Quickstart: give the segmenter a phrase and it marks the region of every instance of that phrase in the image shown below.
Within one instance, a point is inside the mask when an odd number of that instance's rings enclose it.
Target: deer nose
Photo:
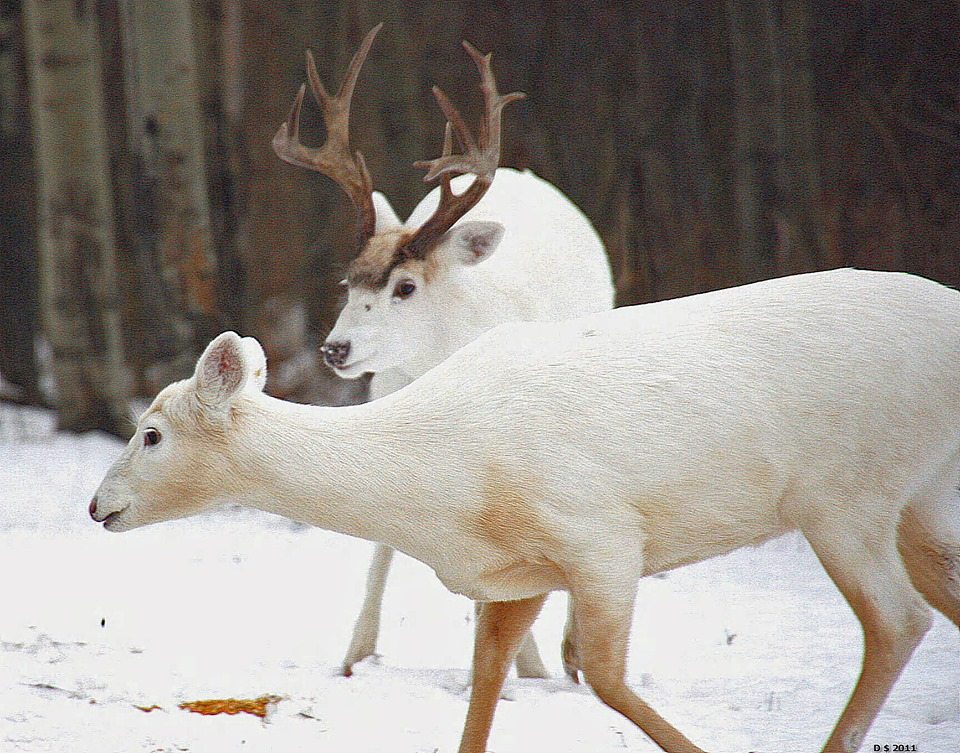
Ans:
[[[97,497],[95,496],[90,503],[88,508],[90,517],[96,520],[97,506]]]
[[[349,354],[351,346],[350,341],[328,341],[320,348],[326,363],[330,366],[335,368],[339,368],[343,366]]]

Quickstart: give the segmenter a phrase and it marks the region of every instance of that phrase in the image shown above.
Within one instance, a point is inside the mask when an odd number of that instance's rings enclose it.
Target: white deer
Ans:
[[[325,91],[310,54],[307,58],[307,78],[324,115],[328,133],[327,144],[319,150],[302,146],[298,137],[300,111],[305,90],[302,86],[290,114],[273,141],[278,155],[290,163],[322,172],[338,181],[355,203],[360,217],[360,249],[347,274],[348,300],[322,349],[327,363],[344,379],[374,371],[370,394],[376,400],[408,384],[490,328],[508,321],[564,319],[613,308],[614,294],[609,265],[602,242],[588,220],[559,190],[531,173],[499,168],[501,108],[524,95],[498,93],[489,55],[484,56],[464,42],[480,73],[485,109],[477,142],[458,112],[438,88],[434,90],[448,121],[442,158],[417,164],[430,168],[426,178],[442,177],[442,185],[423,199],[404,224],[381,193],[374,192],[360,152],[351,157],[348,138],[350,100],[361,67],[381,26],[368,32],[351,63],[339,94],[333,98]],[[366,596],[341,670],[350,676],[354,664],[375,653],[385,585],[394,550],[377,544],[368,578]],[[548,676],[531,635],[527,637],[516,661],[520,677]],[[564,665],[569,676],[578,678],[569,623],[564,645]],[[451,124],[465,151],[463,155],[451,155]],[[450,181],[449,173],[473,172],[476,179],[464,174]]]
[[[897,677],[931,623],[930,604],[960,626],[960,508],[954,495],[960,475],[960,292],[904,274],[844,270],[785,278],[672,301],[616,310],[564,322],[513,323],[494,328],[407,387],[375,402],[343,408],[301,407],[262,394],[265,362],[257,342],[227,332],[208,345],[192,378],[166,387],[139,421],[138,432],[102,482],[89,512],[109,530],[119,531],[192,514],[230,499],[303,522],[387,544],[428,564],[448,588],[482,602],[473,663],[474,681],[460,753],[483,753],[504,678],[519,645],[550,591],[567,590],[573,603],[580,665],[595,693],[671,753],[702,751],[631,691],[625,682],[625,657],[638,579],[766,540],[794,528],[803,533],[864,627],[862,674],[823,751],[856,752]]]

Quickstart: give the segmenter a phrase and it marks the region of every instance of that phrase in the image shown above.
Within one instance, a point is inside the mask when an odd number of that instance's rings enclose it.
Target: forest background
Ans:
[[[438,155],[444,122],[429,89],[438,83],[475,123],[480,102],[475,70],[459,45],[463,38],[492,53],[501,91],[525,90],[529,98],[506,110],[503,165],[531,169],[563,190],[592,220],[609,250],[620,305],[659,300],[787,274],[847,265],[914,272],[957,286],[960,277],[960,2],[905,0],[718,0],[605,2],[286,0],[280,3],[245,0],[27,0],[0,3],[0,398],[55,407],[60,428],[128,433],[128,402],[188,373],[209,337],[229,327],[263,340],[272,364],[270,389],[281,397],[334,404],[362,400],[365,383],[339,381],[318,363],[316,346],[332,326],[342,302],[339,282],[353,251],[353,209],[331,180],[281,163],[269,145],[303,77],[303,50],[312,48],[323,80],[335,86],[364,32],[385,21],[354,95],[353,146],[364,153],[376,186],[404,217],[430,188],[412,162]],[[311,101],[304,111],[304,143],[322,143],[319,111]]]

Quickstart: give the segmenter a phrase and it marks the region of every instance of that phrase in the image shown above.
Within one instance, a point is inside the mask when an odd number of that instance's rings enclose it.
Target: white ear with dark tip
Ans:
[[[472,221],[461,223],[447,232],[442,245],[445,249],[446,255],[451,262],[466,265],[478,264],[491,256],[497,248],[504,234],[504,226],[498,222],[488,221]]]

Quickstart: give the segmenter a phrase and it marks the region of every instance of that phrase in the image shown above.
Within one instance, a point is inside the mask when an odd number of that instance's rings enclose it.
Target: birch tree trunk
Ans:
[[[121,3],[127,78],[128,117],[142,238],[151,247],[146,250],[154,262],[159,295],[165,304],[169,343],[164,358],[151,369],[154,387],[188,375],[196,354],[215,329],[216,311],[216,261],[212,237],[204,156],[204,144],[193,37],[192,10],[190,0],[129,0]]]
[[[23,8],[28,47],[32,118],[35,137],[39,203],[40,296],[44,327],[52,345],[58,427],[76,431],[101,429],[124,437],[130,429],[125,399],[128,389],[123,360],[117,287],[112,200],[95,15],[91,4],[69,0],[27,0]]]

